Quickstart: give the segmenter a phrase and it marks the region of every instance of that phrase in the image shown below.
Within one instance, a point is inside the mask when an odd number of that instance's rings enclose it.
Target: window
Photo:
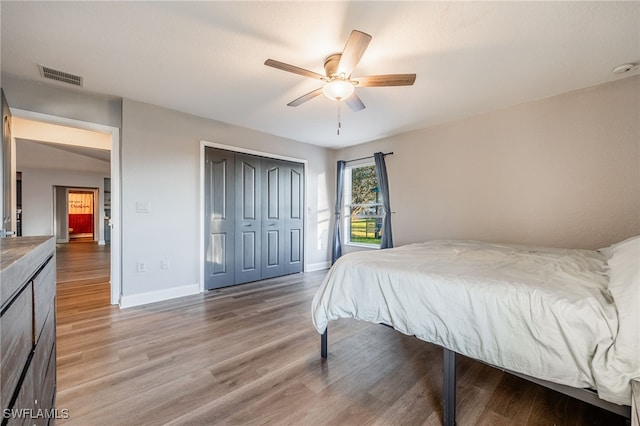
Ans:
[[[381,195],[379,191],[375,167],[374,163],[369,163],[351,166],[347,166],[345,170],[345,186],[344,190],[345,202],[345,244],[379,247],[381,239],[380,234],[383,216],[383,209]]]

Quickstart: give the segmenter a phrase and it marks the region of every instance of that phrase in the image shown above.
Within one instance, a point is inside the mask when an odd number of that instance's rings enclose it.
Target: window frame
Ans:
[[[359,168],[375,166],[373,159],[369,159],[351,163],[346,165],[345,169],[343,193],[342,214],[342,228],[344,237],[343,245],[349,246],[373,249],[380,249],[380,242],[375,244],[371,243],[355,242],[351,242],[351,208],[354,206],[368,206],[382,208],[383,204],[380,194],[378,203],[361,203],[355,204],[351,203],[352,195],[352,171]],[[384,217],[381,215],[374,215],[370,217]]]

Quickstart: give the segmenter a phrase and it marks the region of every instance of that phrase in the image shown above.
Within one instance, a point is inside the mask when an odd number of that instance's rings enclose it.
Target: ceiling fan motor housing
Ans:
[[[326,75],[329,78],[335,77],[337,73],[337,69],[342,55],[341,53],[337,53],[331,55],[327,57],[324,63],[324,67]],[[344,76],[345,80],[349,78],[349,76]]]

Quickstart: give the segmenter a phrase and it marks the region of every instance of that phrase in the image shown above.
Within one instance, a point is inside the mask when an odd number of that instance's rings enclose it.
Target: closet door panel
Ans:
[[[288,274],[302,272],[303,266],[304,240],[303,242],[304,210],[304,172],[302,164],[294,163],[289,163],[286,168],[285,189],[286,198],[285,209],[286,214],[285,223],[285,244],[284,273]]]
[[[284,171],[286,163],[282,161],[267,159],[262,159],[263,171],[262,176],[263,190],[262,194],[263,206],[262,213],[263,245],[262,268],[262,278],[270,278],[284,274],[284,223],[285,187],[284,183],[285,171]]]
[[[234,250],[235,215],[234,178],[235,161],[233,152],[206,148],[205,153],[205,287],[208,290],[235,284],[234,261]]]
[[[241,262],[241,272],[249,272],[254,270],[257,268],[256,253],[258,248],[256,242],[256,232],[252,230],[242,231],[241,240],[241,254],[240,258]]]
[[[262,279],[261,272],[261,215],[262,208],[261,191],[261,161],[259,157],[241,154],[236,154],[235,167],[236,215],[235,242],[236,246],[235,255],[235,283],[238,284]]]
[[[265,233],[266,241],[264,253],[264,267],[269,268],[278,267],[281,263],[281,246],[280,241],[282,233],[278,230],[269,230],[267,229]]]
[[[289,239],[289,246],[290,248],[288,252],[288,264],[293,268],[292,272],[301,272],[302,252],[302,235],[300,229],[289,229],[288,233]],[[295,267],[292,265],[296,265]]]

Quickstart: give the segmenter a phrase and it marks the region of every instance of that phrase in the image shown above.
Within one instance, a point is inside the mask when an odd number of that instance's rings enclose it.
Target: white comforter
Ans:
[[[334,265],[313,299],[312,316],[315,327],[321,334],[326,329],[328,321],[340,318],[353,318],[390,325],[399,331],[502,368],[573,387],[602,390],[592,369],[606,367],[607,350],[612,346],[618,326],[616,307],[607,291],[606,258],[596,251],[536,248],[462,241],[438,241],[411,245],[385,250],[353,253],[342,257]],[[603,394],[615,396],[602,398],[618,403],[628,403],[630,399],[629,388],[625,391],[607,389]]]

